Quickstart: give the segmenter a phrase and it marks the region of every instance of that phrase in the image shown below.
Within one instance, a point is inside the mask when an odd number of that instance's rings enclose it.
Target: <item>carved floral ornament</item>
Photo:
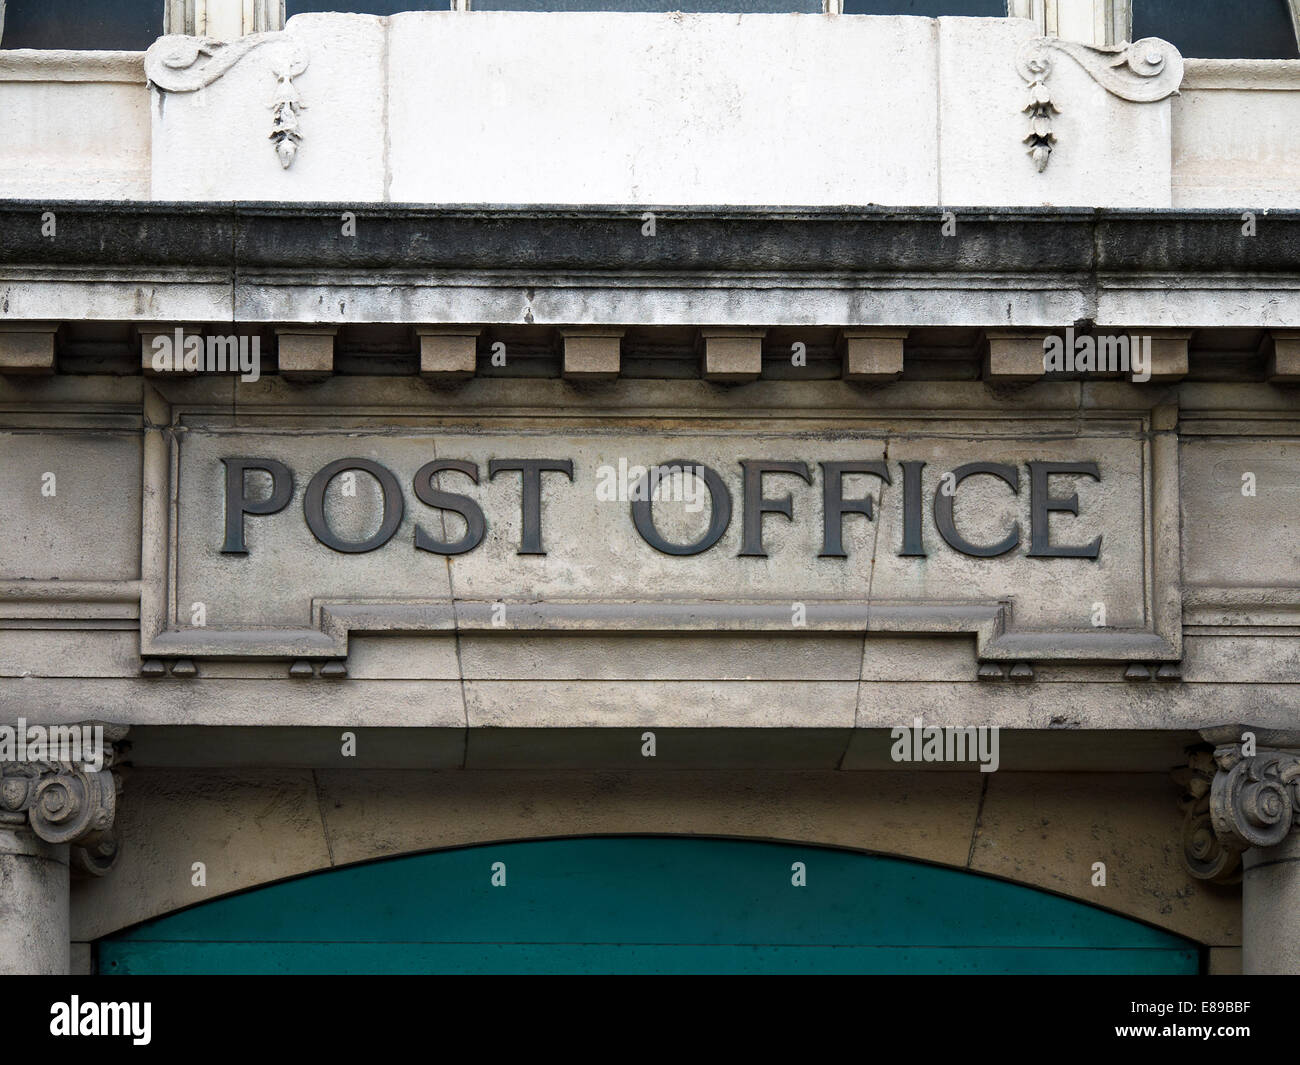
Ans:
[[[1053,130],[1053,115],[1061,113],[1046,83],[1051,73],[1055,53],[1064,54],[1076,62],[1100,85],[1113,95],[1130,102],[1147,103],[1159,101],[1177,93],[1183,77],[1183,58],[1173,45],[1158,38],[1144,38],[1132,43],[1101,47],[1049,37],[1039,37],[1026,40],[1017,53],[1017,70],[1028,85],[1028,100],[1023,110],[1029,115],[1029,130],[1024,140],[1028,146],[1027,151],[1039,172],[1045,170],[1057,138]]]
[[[82,761],[53,761],[38,757],[16,761],[0,761],[0,828],[29,830],[48,844],[70,844],[69,861],[72,872],[102,877],[116,862],[118,848],[113,829],[121,778],[113,771],[114,745],[126,736],[127,727],[101,724],[93,728],[103,737],[99,757],[90,759],[91,751],[81,751]]]
[[[1280,844],[1300,823],[1300,750],[1263,748],[1237,743],[1218,746],[1212,753],[1201,751],[1191,756],[1190,767],[1176,775],[1184,787],[1184,861],[1192,876],[1229,883],[1239,879],[1241,854],[1252,847],[1265,848]]]
[[[273,113],[269,137],[282,167],[286,169],[292,164],[303,136],[300,124],[300,112],[306,108],[292,79],[302,74],[308,66],[308,56],[301,44],[282,31],[247,35],[229,43],[209,38],[170,35],[159,38],[145,53],[145,70],[149,83],[162,92],[189,93],[198,91],[213,83],[248,54],[257,51],[276,79],[268,106]]]

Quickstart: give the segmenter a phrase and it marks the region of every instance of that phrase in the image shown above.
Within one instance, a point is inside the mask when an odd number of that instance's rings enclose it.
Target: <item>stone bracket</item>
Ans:
[[[20,761],[0,761],[0,826],[28,829],[47,844],[70,844],[70,866],[74,872],[96,876],[105,875],[117,861],[118,845],[113,831],[117,799],[121,789],[120,776],[112,770],[115,743],[125,738],[127,727],[94,722],[65,727],[79,730],[85,727],[102,729],[101,769],[91,770],[89,760],[74,762],[38,758]]]
[[[1027,150],[1039,172],[1045,170],[1057,138],[1053,130],[1053,115],[1061,112],[1046,84],[1051,72],[1054,52],[1066,54],[1088,73],[1092,79],[1114,96],[1135,103],[1157,102],[1177,93],[1183,77],[1184,65],[1182,56],[1172,44],[1158,38],[1145,38],[1131,43],[1101,47],[1046,36],[1028,39],[1018,51],[1016,59],[1017,70],[1030,89],[1025,109],[1029,116],[1029,131],[1024,139],[1028,146]]]
[[[1238,741],[1218,744],[1212,753],[1203,750],[1192,753],[1188,768],[1175,775],[1185,789],[1184,862],[1190,873],[1200,879],[1233,882],[1240,877],[1241,854],[1252,848],[1271,848],[1283,842],[1300,823],[1300,748],[1257,746],[1259,740],[1268,738],[1264,731],[1241,728]]]
[[[301,43],[282,31],[250,34],[228,43],[206,37],[171,35],[161,37],[146,51],[144,63],[149,84],[161,92],[178,93],[196,92],[210,85],[252,51],[261,49],[277,81],[269,106],[272,111],[271,141],[283,169],[291,166],[303,136],[300,126],[300,113],[305,107],[292,80],[307,69],[309,58]]]

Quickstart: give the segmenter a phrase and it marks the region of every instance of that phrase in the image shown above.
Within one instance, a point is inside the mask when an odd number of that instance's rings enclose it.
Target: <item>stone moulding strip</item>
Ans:
[[[1185,72],[1181,88],[1186,91],[1232,89],[1240,90],[1265,89],[1276,91],[1300,91],[1300,60],[1195,59],[1189,58],[1185,60]]]
[[[1008,633],[1011,606],[1005,602],[968,604],[807,600],[806,627],[791,629],[789,601],[506,601],[508,622],[493,623],[495,600],[387,601],[369,602],[314,600],[312,613],[320,629],[280,630],[206,630],[200,640],[190,631],[161,632],[149,640],[143,654],[166,656],[257,656],[346,657],[350,635],[418,632],[535,634],[552,632],[653,635],[696,632],[850,635],[974,635],[978,658],[995,661],[1066,659],[1080,661],[1177,660],[1178,650],[1161,635],[1135,630]]]
[[[106,581],[51,579],[0,579],[0,619],[42,619],[72,616],[80,618],[138,618],[143,584],[138,580]]]
[[[0,49],[0,82],[80,82],[145,84],[144,53],[128,51],[90,51],[51,49]]]
[[[1229,586],[1187,585],[1184,590],[1184,602],[1189,608],[1206,609],[1215,608],[1244,609],[1255,607],[1300,609],[1300,585],[1254,586]]]
[[[1252,626],[1269,625],[1294,626],[1300,623],[1300,586],[1229,586],[1185,585],[1182,592],[1185,614],[1185,623],[1191,625],[1231,626],[1245,624]]]
[[[52,579],[46,580],[0,579],[0,602],[25,601],[57,601],[115,603],[129,603],[138,599],[141,588],[140,580],[109,581]]]
[[[0,203],[0,280],[10,292],[8,318],[124,321],[395,322],[426,326],[507,323],[652,325],[1029,326],[1056,328],[1079,319],[1183,328],[1293,326],[1300,312],[1296,249],[1300,244],[1300,211],[1272,210],[1254,238],[1241,239],[1238,211],[955,207],[957,234],[943,237],[937,208],[796,208],[656,207],[664,223],[653,242],[640,237],[640,206],[195,203],[8,200]],[[342,242],[334,237],[341,211],[357,212],[357,237]],[[59,240],[41,237],[41,216],[51,210],[59,217]],[[131,295],[136,286],[156,293],[145,311]]]

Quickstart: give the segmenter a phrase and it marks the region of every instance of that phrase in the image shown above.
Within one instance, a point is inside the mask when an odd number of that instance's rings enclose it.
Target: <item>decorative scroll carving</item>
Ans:
[[[1040,172],[1046,168],[1056,137],[1052,128],[1052,115],[1060,112],[1046,85],[1052,69],[1053,52],[1060,52],[1072,58],[1099,84],[1114,96],[1136,103],[1156,102],[1177,93],[1183,77],[1183,58],[1174,46],[1158,38],[1145,38],[1128,44],[1100,47],[1049,37],[1027,39],[1019,50],[1016,61],[1018,71],[1029,87],[1029,98],[1024,110],[1029,113],[1028,152]]]
[[[1244,756],[1241,744],[1217,747],[1214,757],[1219,769],[1214,779],[1210,803],[1210,810],[1215,832],[1227,844],[1242,850],[1252,847],[1269,847],[1280,843],[1295,827],[1300,808],[1300,751],[1262,750],[1252,756]]]
[[[1237,873],[1241,853],[1252,847],[1268,848],[1281,843],[1300,822],[1300,750],[1253,748],[1253,741],[1248,753],[1244,743],[1217,746],[1212,756],[1202,751],[1192,757],[1190,769],[1180,775],[1188,793],[1182,807],[1187,817],[1184,830],[1184,860],[1190,872],[1199,878],[1223,881]]]
[[[196,92],[213,83],[249,53],[260,49],[277,80],[269,106],[272,111],[272,128],[269,135],[282,167],[286,169],[292,164],[303,136],[300,126],[300,112],[306,108],[292,79],[306,71],[309,57],[301,44],[282,32],[253,33],[228,43],[213,39],[174,35],[161,37],[145,52],[145,71],[149,82],[161,91],[176,93]]]
[[[38,838],[53,844],[71,844],[70,864],[74,872],[100,876],[109,871],[117,859],[117,844],[113,831],[117,796],[120,790],[120,779],[112,769],[115,742],[122,740],[128,730],[122,726],[102,725],[101,760],[87,758],[83,747],[83,762],[51,761],[38,759],[0,762],[0,825],[29,828]],[[90,769],[90,764],[100,764],[99,770]]]
[[[1180,806],[1185,818],[1182,836],[1184,865],[1193,876],[1199,879],[1230,883],[1240,880],[1241,850],[1225,845],[1215,833],[1210,812],[1211,794],[1216,767],[1210,751],[1200,751],[1191,756],[1189,767],[1175,772],[1174,777],[1185,791]]]

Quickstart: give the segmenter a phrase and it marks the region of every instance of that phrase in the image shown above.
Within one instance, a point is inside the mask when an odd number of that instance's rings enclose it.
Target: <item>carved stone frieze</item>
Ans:
[[[1145,38],[1131,43],[1101,47],[1046,36],[1028,39],[1020,48],[1016,60],[1018,71],[1029,87],[1029,97],[1024,109],[1029,115],[1029,130],[1025,138],[1031,158],[1040,172],[1046,168],[1056,139],[1051,118],[1060,111],[1046,83],[1051,73],[1055,52],[1067,55],[1076,62],[1100,85],[1113,95],[1125,100],[1138,103],[1156,102],[1177,93],[1183,77],[1183,58],[1173,45],[1158,38]]]
[[[29,829],[40,839],[53,844],[70,844],[70,866],[75,873],[101,876],[114,866],[118,849],[113,830],[121,778],[113,769],[114,745],[126,735],[126,726],[96,725],[76,727],[98,738],[98,751],[82,750],[80,761],[54,760],[40,756],[0,762],[0,826]]]
[[[269,137],[282,167],[287,169],[293,162],[302,138],[300,114],[305,108],[293,79],[308,69],[308,56],[301,43],[282,31],[249,34],[231,42],[180,35],[170,35],[159,38],[145,53],[145,71],[150,84],[162,92],[187,93],[199,91],[214,82],[251,52],[259,51],[275,78],[275,86],[268,105],[272,112],[272,125]]]

